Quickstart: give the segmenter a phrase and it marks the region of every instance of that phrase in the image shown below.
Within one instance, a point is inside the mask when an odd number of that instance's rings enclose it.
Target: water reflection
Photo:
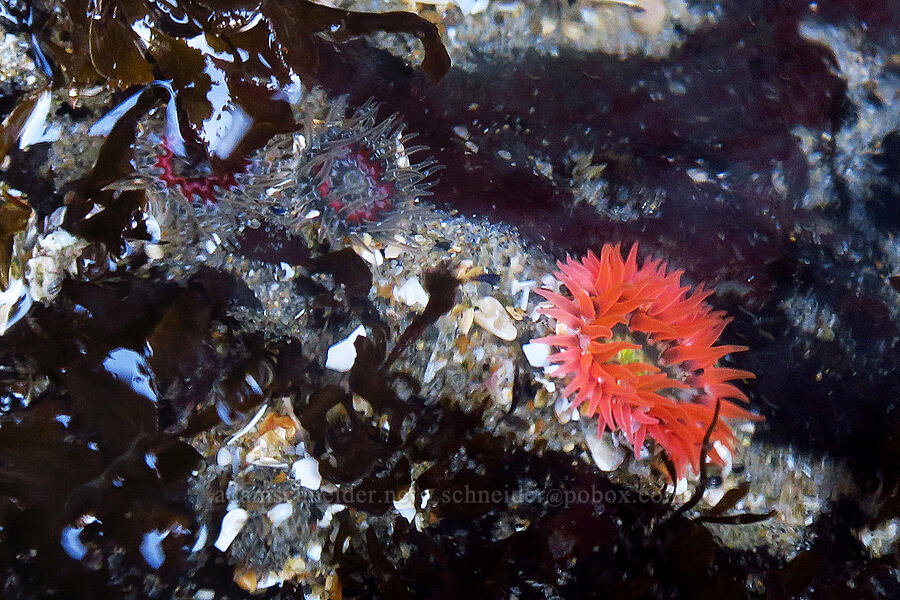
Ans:
[[[128,385],[137,393],[153,402],[157,402],[157,396],[154,388],[153,373],[144,356],[132,350],[125,348],[118,348],[111,351],[102,363],[105,370],[118,380]]]

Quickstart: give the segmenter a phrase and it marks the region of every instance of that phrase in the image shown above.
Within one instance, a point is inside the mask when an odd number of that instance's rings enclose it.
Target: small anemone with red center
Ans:
[[[161,145],[154,165],[156,173],[160,180],[170,187],[178,189],[187,201],[202,202],[208,204],[216,204],[219,197],[228,191],[238,187],[234,170],[226,170],[219,173],[213,172],[206,160],[189,161],[186,157],[181,157],[175,154],[168,139],[164,139]]]
[[[686,476],[689,468],[699,474],[703,440],[712,425],[708,460],[724,465],[736,441],[728,424],[720,418],[713,424],[716,405],[720,404],[720,417],[728,419],[761,420],[757,416],[734,402],[748,403],[748,397],[731,382],[754,377],[749,371],[717,365],[724,356],[747,349],[739,345],[714,345],[731,319],[705,302],[712,292],[701,285],[694,289],[680,283],[683,271],[668,272],[666,262],[650,258],[638,267],[636,243],[624,259],[619,245],[605,244],[598,257],[591,251],[580,261],[569,257],[554,275],[568,291],[568,295],[544,288],[536,291],[552,305],[538,310],[557,321],[556,334],[531,340],[557,348],[549,360],[557,365],[551,375],[569,380],[562,394],[588,417],[598,416],[599,435],[607,429],[620,433],[633,447],[637,458],[646,441],[653,440],[672,461],[678,480]]]
[[[252,173],[256,185],[287,192],[267,195],[269,206],[263,208],[263,212],[292,229],[310,219],[310,215],[321,216],[323,224],[335,227],[339,233],[351,233],[361,230],[370,233],[393,232],[397,220],[415,213],[420,208],[419,199],[430,194],[429,188],[437,181],[428,178],[440,168],[432,158],[413,163],[410,157],[428,148],[409,144],[416,135],[405,132],[403,124],[395,114],[379,122],[377,104],[370,102],[347,115],[346,99],[335,100],[326,116],[306,118],[298,143],[284,147],[285,157],[271,162],[276,167],[253,167]],[[291,164],[291,177],[285,178],[284,164]]]
[[[162,230],[163,239],[168,243],[194,241],[198,239],[230,241],[249,218],[252,207],[242,200],[241,178],[245,176],[249,161],[244,161],[237,166],[219,171],[214,170],[204,152],[199,146],[192,146],[193,152],[184,149],[184,143],[173,143],[162,131],[166,127],[157,119],[152,118],[142,123],[135,145],[134,168],[136,179],[147,193],[148,205],[147,210]],[[183,148],[176,153],[175,148]]]

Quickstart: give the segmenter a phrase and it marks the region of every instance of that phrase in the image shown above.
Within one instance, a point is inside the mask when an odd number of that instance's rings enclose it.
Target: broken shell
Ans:
[[[293,513],[293,507],[291,503],[285,502],[275,505],[266,512],[266,515],[274,527],[276,527],[288,519]]]
[[[346,509],[346,505],[337,504],[333,504],[328,506],[325,510],[323,515],[317,523],[317,526],[321,528],[324,527],[328,527],[331,523],[334,515],[343,510]]]
[[[427,304],[430,296],[415,276],[407,280],[400,286],[394,286],[393,291],[393,296],[397,301],[412,307],[417,306],[424,308]]]
[[[688,489],[688,484],[687,479],[683,477],[684,478],[680,478],[674,486],[670,482],[666,487],[666,494],[672,494],[678,496],[682,495],[686,493]]]
[[[379,250],[373,246],[356,243],[352,245],[353,249],[362,259],[376,267],[384,263],[384,257],[380,250]]]
[[[518,307],[505,307],[506,312],[515,320],[519,321],[523,320],[525,315],[525,311]]]
[[[228,448],[223,447],[218,450],[216,459],[219,466],[224,467],[232,465],[232,455]]]
[[[546,367],[549,363],[548,359],[551,352],[551,347],[547,344],[531,342],[523,345],[522,349],[530,365],[537,368],[541,368]]]
[[[307,558],[314,561],[320,561],[322,552],[322,548],[321,544],[317,543],[312,543],[307,549]]]
[[[414,504],[415,500],[415,494],[413,489],[411,486],[402,497],[392,502],[395,508],[401,516],[411,523],[415,517],[416,513],[416,509]]]
[[[230,438],[226,443],[226,445],[231,445],[254,428],[268,408],[268,406],[263,404],[251,420]]]
[[[714,441],[713,447],[715,451],[721,458],[724,464],[723,463],[722,473],[723,477],[727,477],[732,472],[733,458],[731,450],[724,444],[720,441]]]
[[[438,372],[445,368],[448,361],[443,358],[437,358],[433,352],[427,364],[422,378],[422,382],[427,384],[434,380]]]
[[[318,490],[321,484],[322,479],[318,467],[318,463],[313,457],[308,457],[292,463],[291,472],[293,477],[300,481],[301,486],[313,490]]]
[[[278,417],[291,428],[287,430],[282,427],[276,427],[263,433],[256,438],[253,446],[244,457],[245,463],[267,466],[287,466],[282,457],[283,453],[293,446],[293,438],[296,432],[293,422],[288,416]],[[266,420],[271,425],[272,421]]]
[[[626,456],[626,450],[622,446],[615,444],[611,434],[598,435],[597,422],[594,420],[581,420],[581,427],[586,442],[592,458],[594,462],[600,470],[609,472],[617,469],[622,463]]]
[[[353,396],[352,403],[353,409],[367,417],[371,417],[374,413],[371,404],[367,401],[361,396],[354,394]]]
[[[510,317],[501,303],[497,299],[487,296],[479,299],[475,305],[476,311],[474,315],[474,321],[481,327],[501,339],[508,341],[512,341],[516,339],[518,332],[513,321]]]
[[[467,335],[474,321],[475,311],[473,308],[467,308],[460,313],[458,329],[462,335]]]
[[[220,551],[225,552],[247,522],[249,516],[246,510],[240,508],[236,508],[227,512],[223,519],[219,535],[214,545]]]
[[[535,381],[541,384],[546,392],[553,393],[556,391],[556,383],[543,377],[535,377]]]
[[[42,301],[47,302],[53,299],[59,291],[65,277],[78,275],[77,261],[84,249],[88,247],[88,242],[71,234],[64,230],[60,229],[43,237],[39,237],[33,250],[33,256],[27,260],[26,279],[29,284],[29,295],[35,301]]]
[[[536,280],[527,280],[521,281],[517,280],[513,280],[510,284],[511,295],[514,295],[518,293],[523,290],[528,290],[533,289],[538,286]]]
[[[389,244],[384,251],[384,258],[389,260],[397,258],[402,255],[404,249],[400,246],[393,244]]]
[[[721,500],[726,492],[725,486],[720,486],[716,487],[710,487],[705,490],[703,496],[703,500],[710,506],[716,506]]]
[[[326,368],[341,372],[348,372],[352,368],[356,358],[356,352],[354,344],[357,337],[366,336],[366,330],[361,324],[345,339],[333,345],[328,349],[326,359]]]
[[[290,441],[296,436],[297,428],[295,421],[291,416],[281,415],[274,413],[270,413],[260,425],[258,430],[259,434],[265,434],[269,432],[274,432],[279,439]]]
[[[257,581],[256,590],[263,590],[283,583],[284,579],[278,573],[270,571]]]
[[[554,404],[554,411],[560,423],[565,424],[572,420],[578,420],[573,418],[573,416],[578,415],[578,411],[573,406],[565,397],[559,397]]]

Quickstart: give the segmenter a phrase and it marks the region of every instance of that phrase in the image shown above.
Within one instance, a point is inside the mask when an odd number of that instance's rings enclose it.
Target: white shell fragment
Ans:
[[[392,502],[394,506],[401,516],[411,523],[415,517],[416,513],[416,509],[414,504],[415,496],[413,488],[411,486],[402,497]]]
[[[169,531],[152,530],[144,533],[139,549],[144,559],[149,566],[154,569],[159,569],[165,562],[165,554],[162,543],[168,535]]]
[[[374,413],[373,409],[370,403],[361,396],[354,394],[352,401],[352,405],[354,410],[362,414],[367,417],[371,417]]]
[[[460,334],[464,335],[468,335],[468,334],[474,321],[475,310],[471,308],[467,308],[460,314],[458,327]]]
[[[318,463],[313,457],[307,457],[293,463],[291,467],[291,473],[294,478],[300,481],[300,484],[307,489],[318,490],[321,484],[322,479],[318,467]]]
[[[716,487],[710,487],[705,490],[703,496],[704,501],[711,506],[717,505],[721,500],[726,492],[725,486],[721,485]]]
[[[393,296],[397,301],[412,307],[418,306],[424,308],[427,304],[430,296],[415,276],[405,281],[401,286],[394,286],[393,291]]]
[[[256,589],[259,590],[267,589],[276,585],[283,583],[284,579],[278,576],[278,574],[271,572],[265,574],[262,578],[258,580],[256,585]]]
[[[236,508],[228,512],[223,519],[219,535],[214,545],[220,551],[225,552],[249,519],[247,511],[241,508]]]
[[[206,546],[208,534],[208,530],[207,525],[203,524],[198,532],[195,542],[191,549],[192,554],[201,550]]]
[[[353,249],[362,259],[376,267],[382,265],[384,261],[383,253],[369,243],[367,244],[353,244]]]
[[[621,465],[627,455],[625,447],[615,444],[610,434],[606,433],[602,436],[598,436],[596,420],[581,420],[581,426],[589,451],[594,462],[600,470],[608,472],[616,470]]]
[[[80,535],[85,528],[80,527],[67,526],[62,529],[62,533],[60,543],[65,552],[72,558],[76,560],[82,560],[89,550],[80,539]]]
[[[450,0],[449,4],[454,4],[459,7],[463,14],[472,15],[478,14],[485,11],[489,4],[488,0]],[[442,4],[441,0],[428,0],[423,4]]]
[[[510,286],[512,295],[520,294],[519,300],[517,304],[518,308],[524,311],[527,310],[528,302],[531,290],[537,287],[537,282],[533,280],[527,280],[523,281],[513,280]]]
[[[474,322],[487,331],[499,338],[508,341],[512,341],[516,339],[518,332],[513,321],[501,303],[497,299],[487,296],[479,299],[475,304],[476,311],[474,317]]]
[[[312,543],[307,549],[307,558],[314,561],[320,561],[322,552],[322,548],[321,544],[317,543]]]
[[[277,504],[268,510],[266,513],[267,518],[271,521],[273,527],[276,527],[288,519],[293,513],[293,507],[291,503],[285,502]]]
[[[26,314],[32,305],[32,299],[24,282],[20,279],[15,279],[9,282],[8,288],[4,291],[0,291],[0,335],[4,334],[8,328],[15,324],[18,320]]]
[[[641,10],[632,12],[631,19],[632,25],[636,31],[646,36],[650,37],[659,35],[662,30],[668,15],[668,10],[664,0],[635,0],[634,5]]]
[[[677,496],[679,496],[686,493],[688,489],[688,483],[686,478],[682,477],[676,483],[674,487],[671,483],[666,486],[666,493],[671,494],[673,493]]]
[[[556,389],[556,383],[544,377],[535,377],[535,381],[539,383],[550,393],[555,393]]]
[[[356,338],[361,336],[366,337],[366,330],[361,324],[346,338],[330,347],[327,352],[326,362],[325,366],[329,369],[341,372],[348,372],[352,368],[356,358],[356,351],[354,345]]]
[[[732,453],[728,447],[720,441],[716,440],[713,445],[715,450],[722,459],[724,465],[722,471],[722,476],[726,477],[731,473],[733,461],[733,457]]]
[[[554,404],[554,411],[559,421],[564,424],[570,421],[576,421],[580,420],[580,413],[569,400],[563,397],[559,397]]]
[[[38,239],[33,251],[33,255],[27,262],[26,279],[29,284],[29,292],[32,299],[36,301],[50,301],[56,296],[66,275],[76,275],[78,271],[77,266],[77,260],[83,250],[88,246],[88,242],[76,237],[64,230],[60,229]]]
[[[154,376],[151,368],[143,355],[126,348],[117,348],[110,351],[102,363],[105,370],[115,379],[129,386],[137,393],[153,402],[157,402],[157,397],[153,387],[153,380]]]
[[[346,508],[346,506],[341,504],[333,504],[328,506],[325,510],[323,515],[316,524],[319,528],[328,527],[331,523],[334,515],[340,512]]]
[[[268,405],[263,404],[251,420],[230,438],[226,443],[227,445],[231,445],[252,430],[268,408]]]
[[[522,349],[530,365],[537,368],[542,368],[548,366],[548,359],[551,352],[551,347],[547,344],[530,342],[522,346]]]
[[[228,448],[223,447],[218,450],[216,458],[218,466],[225,467],[232,465],[232,455]]]
[[[395,259],[402,255],[403,251],[403,247],[393,244],[389,244],[384,251],[384,258],[388,260]]]

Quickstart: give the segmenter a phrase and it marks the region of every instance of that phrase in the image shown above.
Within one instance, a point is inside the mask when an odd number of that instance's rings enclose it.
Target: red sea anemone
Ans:
[[[552,374],[557,377],[572,377],[562,393],[588,416],[599,415],[599,434],[607,428],[622,433],[638,455],[648,436],[664,450],[674,465],[678,479],[685,476],[688,464],[698,474],[703,439],[712,422],[717,401],[723,418],[756,419],[760,418],[730,401],[748,402],[746,395],[729,381],[755,377],[750,371],[715,366],[718,360],[730,353],[746,350],[745,346],[714,345],[730,319],[704,302],[711,292],[701,285],[692,292],[680,283],[683,271],[667,272],[667,264],[651,258],[638,267],[636,243],[623,261],[619,245],[606,244],[598,257],[590,251],[581,262],[572,258],[558,264],[557,278],[568,290],[570,297],[544,288],[536,292],[555,306],[539,310],[558,321],[557,334],[532,340],[560,348],[549,359],[558,364]],[[719,419],[711,433],[709,458],[722,465],[726,459],[717,448],[733,449],[734,437],[728,425]]]

